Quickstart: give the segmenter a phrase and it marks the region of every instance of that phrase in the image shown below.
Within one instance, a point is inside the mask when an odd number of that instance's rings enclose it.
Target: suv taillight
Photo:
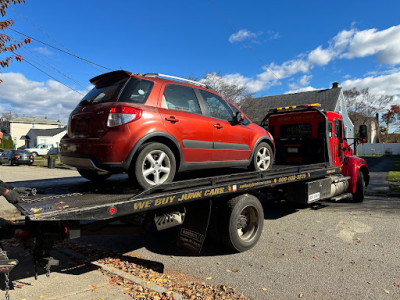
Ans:
[[[138,120],[142,115],[142,110],[131,107],[119,106],[118,106],[110,109],[110,110],[107,121],[107,126],[109,127],[113,127],[125,124],[132,121]]]

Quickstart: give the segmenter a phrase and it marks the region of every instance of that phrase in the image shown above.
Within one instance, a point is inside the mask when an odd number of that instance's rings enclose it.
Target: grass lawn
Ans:
[[[34,161],[33,165],[36,166],[48,166],[48,161],[47,156],[37,156]],[[57,155],[52,155],[50,156],[56,158],[55,167],[67,167],[67,166],[61,163],[58,158]]]
[[[394,163],[391,168],[391,169],[388,173],[387,180],[389,181],[396,182],[400,182],[400,157],[398,156],[397,155]],[[398,192],[400,192],[400,186],[396,185],[391,185],[392,190]]]

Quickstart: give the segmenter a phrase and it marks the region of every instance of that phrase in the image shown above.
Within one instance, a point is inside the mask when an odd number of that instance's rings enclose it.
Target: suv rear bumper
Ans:
[[[60,159],[60,161],[64,164],[75,167],[80,169],[95,170],[102,171],[106,171],[96,166],[92,160],[93,159],[87,158],[82,158],[66,156],[61,156]]]
[[[96,162],[99,161],[94,157],[89,156],[83,157],[80,155],[68,153],[62,153],[60,156],[60,161],[65,164],[74,167],[78,169],[92,170],[96,170],[102,172],[108,172],[113,173],[122,172],[127,170],[125,163],[104,163],[100,164]]]

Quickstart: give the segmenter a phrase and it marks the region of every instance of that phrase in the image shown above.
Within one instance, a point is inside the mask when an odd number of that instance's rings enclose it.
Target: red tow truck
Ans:
[[[79,182],[72,185],[63,182],[40,186],[41,195],[26,197],[15,205],[24,217],[19,220],[11,220],[4,217],[0,219],[0,239],[7,239],[17,237],[26,246],[31,248],[36,270],[40,266],[45,266],[48,271],[51,265],[57,263],[48,255],[55,242],[87,235],[121,234],[124,229],[130,230],[133,225],[145,227],[149,222],[153,222],[158,230],[178,226],[178,244],[199,253],[210,227],[225,245],[237,252],[247,251],[256,244],[262,232],[264,219],[262,202],[274,200],[283,200],[296,203],[309,204],[325,199],[338,200],[349,197],[354,202],[363,202],[365,189],[369,182],[369,171],[365,160],[352,155],[352,151],[344,136],[342,116],[334,112],[322,110],[317,104],[279,108],[269,111],[260,125],[266,128],[274,136],[276,149],[275,162],[273,168],[267,171],[250,171],[237,169],[234,173],[182,180],[157,186],[142,192],[134,192],[128,188],[109,186],[103,182],[100,186]],[[0,251],[0,272],[8,273],[16,264],[15,260],[9,259],[4,251]]]

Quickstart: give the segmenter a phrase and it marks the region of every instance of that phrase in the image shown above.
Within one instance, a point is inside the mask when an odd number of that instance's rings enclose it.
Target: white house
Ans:
[[[10,120],[3,120],[0,124],[0,129],[4,134],[6,136],[11,136],[16,144],[16,148],[23,146],[29,147],[34,145],[29,142],[26,137],[28,133],[31,129],[55,129],[64,128],[64,125],[60,122],[47,119],[38,118],[22,117],[18,117]]]
[[[43,144],[52,145],[56,148],[58,148],[61,139],[67,132],[67,128],[65,127],[61,127],[63,128],[43,129],[30,129],[26,136],[25,137],[25,147],[30,148],[34,147],[39,144]]]

